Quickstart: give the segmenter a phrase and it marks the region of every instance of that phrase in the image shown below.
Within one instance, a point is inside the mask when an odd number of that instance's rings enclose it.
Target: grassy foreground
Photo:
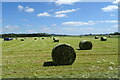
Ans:
[[[47,37],[43,39],[39,38],[36,39],[38,40],[34,40],[34,38],[26,38],[25,41],[20,41],[20,38],[12,40],[13,41],[3,41],[1,38],[0,40],[2,40],[2,77],[5,78],[36,78],[34,77],[41,78],[117,78],[118,76],[118,69],[120,66],[118,66],[118,38],[108,38],[108,41],[101,41],[98,39],[94,39],[94,37],[88,37],[90,36],[86,37],[81,37],[83,38],[75,37],[65,37],[59,38],[60,42],[53,43],[52,40],[53,42],[52,38],[47,38]],[[43,66],[44,62],[52,61],[51,52],[53,47],[61,43],[65,43],[69,44],[73,47],[75,51],[77,56],[75,61],[72,65],[64,66],[53,66],[45,67]],[[93,46],[92,50],[78,50],[79,48],[79,42],[82,40],[88,40],[92,42]]]

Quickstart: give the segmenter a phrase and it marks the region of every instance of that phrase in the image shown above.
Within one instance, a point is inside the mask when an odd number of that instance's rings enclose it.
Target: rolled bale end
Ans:
[[[84,40],[80,42],[79,45],[80,50],[91,50],[92,48],[92,43],[90,41]]]
[[[66,44],[61,44],[57,45],[57,46],[53,48],[52,53],[52,58],[55,65],[72,65],[75,60],[76,56],[76,54],[74,50],[70,45]]]
[[[21,41],[24,41],[24,39],[21,39]]]
[[[107,38],[105,37],[101,37],[101,41],[107,41]]]
[[[97,36],[95,36],[95,39],[99,39],[99,37]]]

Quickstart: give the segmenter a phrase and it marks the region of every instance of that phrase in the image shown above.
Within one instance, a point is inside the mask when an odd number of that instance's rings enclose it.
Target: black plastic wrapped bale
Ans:
[[[76,55],[75,51],[74,50],[70,45],[66,44],[61,44],[57,45],[57,46],[53,48],[52,53],[52,57],[54,64],[59,65],[70,65],[75,61]]]
[[[80,42],[79,45],[80,50],[88,50],[92,49],[92,43],[90,41],[84,40]]]
[[[24,41],[24,39],[21,39],[21,41]]]
[[[100,37],[96,36],[95,35],[95,39],[98,39]]]
[[[34,40],[37,40],[37,38],[34,38]]]
[[[8,41],[13,40],[13,38],[4,38],[4,41]]]
[[[101,41],[107,41],[107,38],[105,37],[101,37]]]

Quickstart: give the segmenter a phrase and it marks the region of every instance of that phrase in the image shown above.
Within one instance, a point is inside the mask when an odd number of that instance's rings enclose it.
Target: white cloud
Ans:
[[[18,5],[18,8],[21,12],[22,10],[26,12],[31,13],[35,11],[33,8],[28,7],[24,7],[20,5]]]
[[[48,27],[44,27],[46,28],[43,28],[43,30],[50,30],[52,29]]]
[[[20,5],[18,5],[18,8],[20,11],[24,9],[24,7]]]
[[[64,25],[73,26],[77,26],[88,25],[92,25],[96,24],[92,21],[84,22],[78,21],[80,22],[76,22],[70,21],[72,22],[65,22],[61,24]]]
[[[85,30],[90,29],[91,29],[91,30],[96,28],[91,27],[81,28],[75,28],[71,27],[73,28],[61,28],[64,30],[80,30],[83,29],[81,30],[87,29]]]
[[[68,13],[74,12],[78,10],[79,8],[75,9],[72,9],[60,11],[56,12],[56,14]]]
[[[31,13],[35,11],[34,10],[33,8],[26,7],[25,10],[25,12]]]
[[[63,22],[62,25],[73,26],[77,26],[90,25],[94,25],[98,23],[118,23],[118,21],[116,20],[112,20],[100,21],[90,21],[92,20],[85,22],[79,21],[75,21]]]
[[[18,26],[14,26],[8,25],[4,27],[7,29],[14,29],[18,28]]]
[[[70,9],[61,11],[55,12],[56,13],[52,15],[47,12],[45,12],[37,14],[38,17],[42,16],[46,16],[57,17],[66,17],[68,16],[64,13],[68,13],[77,11],[79,8],[75,9]],[[52,10],[53,10],[53,9],[52,8]]]
[[[113,25],[115,26],[111,26],[114,27],[118,27],[118,25]]]
[[[27,31],[28,33],[32,33],[37,32],[33,29]]]
[[[112,2],[114,3],[112,4],[118,4],[120,0],[116,0]]]
[[[51,24],[51,26],[57,26],[57,24]]]
[[[58,0],[2,0],[2,2],[56,2]],[[80,2],[112,2],[114,0],[80,0]],[[60,0],[58,1],[62,1],[64,0]],[[76,2],[78,0],[75,0]],[[72,0],[69,1],[74,1]],[[67,1],[68,1],[69,0],[67,0]]]
[[[18,30],[19,26],[15,25],[16,26],[8,25],[4,27],[3,28],[3,32],[13,32]]]
[[[22,21],[27,21],[29,19],[23,18]]]
[[[68,17],[64,14],[58,14],[53,17]]]
[[[95,22],[104,23],[118,23],[118,21],[114,20],[108,20],[106,21],[97,21]]]
[[[120,25],[113,25],[114,26],[111,26],[115,28],[120,27]]]
[[[110,14],[110,16],[115,16],[115,14]]]
[[[0,19],[0,24],[2,21],[2,19]]]
[[[43,16],[51,16],[49,13],[45,12],[44,13],[40,13],[37,15],[38,17]]]
[[[118,9],[118,6],[116,5],[110,5],[101,9],[105,12],[114,11]]]
[[[56,0],[55,3],[55,4],[60,5],[65,4],[69,4],[70,5],[80,1],[82,0]]]
[[[28,27],[29,27],[33,26],[30,24],[25,25]]]

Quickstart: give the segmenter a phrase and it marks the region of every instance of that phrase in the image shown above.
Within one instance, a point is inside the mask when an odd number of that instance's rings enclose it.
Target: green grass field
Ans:
[[[118,38],[112,37],[114,38],[108,38],[108,40],[106,41],[101,41],[98,39],[94,39],[94,37],[87,36],[85,37],[80,38],[78,37],[65,37],[59,38],[60,42],[53,43],[53,42],[52,38],[49,38],[45,37],[44,39],[38,38],[35,42],[34,38],[26,38],[25,41],[20,41],[20,38],[12,40],[13,41],[3,41],[3,39],[0,39],[2,42],[2,77],[5,78],[48,78],[117,78],[118,76],[118,69],[120,66],[118,66]],[[45,67],[43,66],[44,62],[52,61],[51,53],[54,46],[55,47],[57,44],[61,44],[59,43],[66,43],[71,45],[74,49],[76,53],[76,58],[75,62],[71,65],[61,66],[53,66]],[[92,50],[78,50],[79,48],[79,42],[82,40],[88,40],[92,42],[93,46]]]

